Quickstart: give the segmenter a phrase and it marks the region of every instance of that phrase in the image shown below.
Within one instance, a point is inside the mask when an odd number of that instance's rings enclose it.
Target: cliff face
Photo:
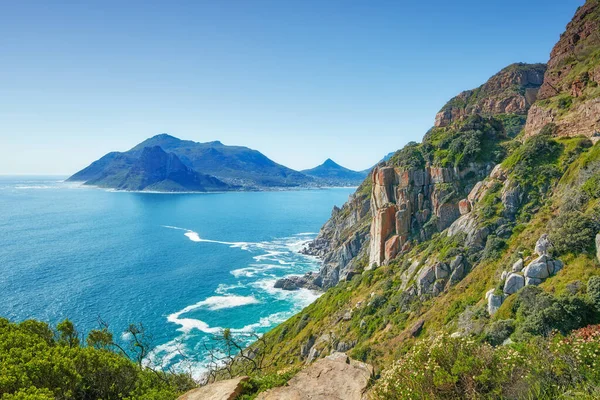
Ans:
[[[572,136],[583,135],[593,138],[599,136],[600,126],[600,34],[600,0],[591,0],[578,9],[574,17],[551,52],[547,70],[538,96],[538,100],[529,113],[525,132],[529,136],[539,133],[543,127],[550,123],[556,126],[556,135],[561,136]]]
[[[372,221],[370,232],[369,268],[388,263],[402,251],[409,250],[409,239],[426,240],[432,233],[426,229],[429,224],[436,231],[441,231],[447,228],[458,218],[470,210],[470,205],[461,197],[466,196],[474,178],[483,179],[491,170],[493,164],[481,165],[473,164],[467,168],[462,169],[454,168],[428,167],[422,170],[416,169],[407,170],[391,167],[376,168],[372,173],[373,186],[371,198],[371,211]]]
[[[319,273],[311,278],[312,283],[324,289],[334,286],[341,280],[349,280],[354,275],[362,270],[366,255],[370,218],[370,182],[368,178],[341,208],[334,207],[331,217],[321,229],[318,237],[303,251],[307,254],[320,257],[323,263]]]
[[[512,64],[499,72],[477,89],[464,91],[447,103],[437,114],[435,120],[435,127],[441,127],[446,126],[462,118],[472,115],[490,115],[507,114],[526,115],[529,108],[536,98],[538,90],[542,84],[546,66],[542,64]]]

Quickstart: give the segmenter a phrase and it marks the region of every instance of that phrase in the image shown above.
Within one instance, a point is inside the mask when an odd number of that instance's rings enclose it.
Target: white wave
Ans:
[[[244,288],[247,286],[239,282],[235,283],[237,284],[226,285],[228,284],[219,284],[216,290],[215,291],[216,294],[225,295],[229,294],[230,291],[235,289]]]
[[[181,310],[168,316],[167,321],[180,325],[179,330],[186,332],[196,329],[206,333],[218,333],[222,328],[213,328],[204,322],[200,320],[188,318],[180,318],[181,315],[198,309],[203,308],[213,311],[253,304],[258,304],[259,300],[252,296],[245,296],[228,295],[224,296],[212,296],[195,304],[188,306]]]
[[[172,229],[185,231],[184,235],[189,239],[194,242],[200,242],[213,243],[227,245],[233,248],[240,248],[244,250],[247,250],[249,246],[256,243],[246,242],[232,242],[220,241],[205,239],[201,238],[198,233],[192,230],[187,229],[173,226],[166,225],[162,225],[162,227]]]
[[[252,283],[251,286],[252,286],[269,294],[270,296],[280,300],[284,300],[293,301],[296,311],[309,305],[322,295],[322,294],[308,289],[302,288],[298,290],[290,291],[274,288],[274,285],[277,279],[264,279]]]

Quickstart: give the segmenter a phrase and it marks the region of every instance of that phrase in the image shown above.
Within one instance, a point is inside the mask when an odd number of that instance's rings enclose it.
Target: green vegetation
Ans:
[[[130,356],[112,341],[112,335],[105,327],[91,332],[87,339],[88,346],[82,346],[80,337],[73,324],[67,320],[60,322],[54,330],[46,323],[30,320],[19,323],[12,323],[5,319],[0,319],[0,399],[6,400],[130,399],[157,400],[175,399],[182,393],[194,387],[195,383],[188,375],[171,373],[142,367],[141,361],[147,350],[142,327],[132,325],[129,330],[136,332],[138,339],[131,344],[137,351]]]
[[[535,338],[517,345],[495,347],[467,338],[452,338],[444,335],[418,342],[386,371],[374,387],[375,399],[499,399],[503,398],[568,399],[592,399],[600,397],[600,369],[596,367],[597,355],[600,351],[600,326],[596,325],[576,331],[567,336],[557,334],[545,339]]]

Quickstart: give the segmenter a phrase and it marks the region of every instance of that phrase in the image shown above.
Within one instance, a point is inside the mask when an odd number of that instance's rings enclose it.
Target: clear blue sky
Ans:
[[[221,140],[225,144],[245,145],[259,150],[276,161],[296,169],[313,167],[329,157],[350,168],[363,169],[412,140],[420,140],[445,102],[460,91],[478,86],[503,67],[514,62],[546,62],[551,49],[582,0],[470,0],[466,1],[336,0],[233,0],[152,2],[116,1],[4,1],[0,8],[0,174],[40,173],[71,174],[111,150],[126,150],[146,138],[162,132],[197,141]]]

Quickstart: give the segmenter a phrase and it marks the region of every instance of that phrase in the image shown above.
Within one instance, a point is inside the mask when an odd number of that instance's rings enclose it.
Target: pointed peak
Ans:
[[[321,165],[325,166],[332,167],[338,167],[339,165],[330,158],[329,158],[325,160],[325,162]]]

